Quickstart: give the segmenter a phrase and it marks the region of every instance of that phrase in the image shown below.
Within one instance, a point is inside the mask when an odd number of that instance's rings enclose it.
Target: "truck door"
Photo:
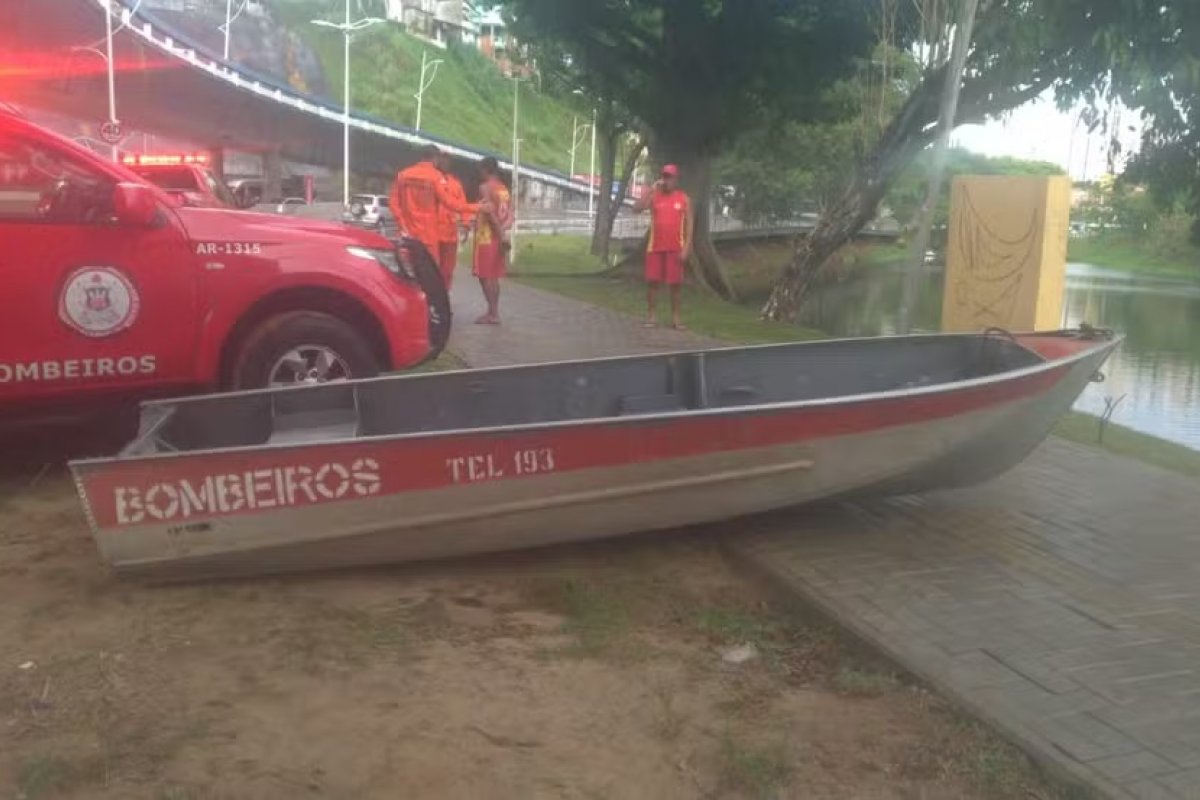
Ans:
[[[113,189],[117,180],[100,166],[53,139],[19,129],[0,132],[0,402],[22,403],[54,398],[80,402],[104,393],[132,397],[148,390],[194,383],[194,354],[197,335],[197,278],[193,255],[174,212],[164,207],[156,224],[137,227],[117,223],[113,213]]]

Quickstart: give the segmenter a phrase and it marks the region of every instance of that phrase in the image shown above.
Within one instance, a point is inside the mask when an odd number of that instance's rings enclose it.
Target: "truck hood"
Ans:
[[[260,243],[282,243],[296,241],[311,241],[316,237],[326,239],[332,244],[340,243],[379,249],[392,247],[388,239],[370,231],[335,222],[255,212],[213,208],[181,207],[174,209],[193,241]]]

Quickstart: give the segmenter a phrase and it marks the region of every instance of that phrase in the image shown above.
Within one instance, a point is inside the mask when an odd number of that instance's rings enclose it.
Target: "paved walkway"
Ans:
[[[474,325],[473,321],[487,310],[478,283],[461,264],[451,290],[455,322],[449,349],[461,356],[473,367],[500,366],[523,363],[536,363],[677,350],[716,345],[715,341],[687,332],[680,332],[667,328],[644,329],[638,321],[620,313],[509,281],[502,283],[501,312],[504,323],[499,326]]]
[[[774,514],[738,523],[729,547],[734,555],[813,603],[1039,755],[1113,797],[1200,799],[1200,482],[1136,462],[1053,439],[1022,466],[1001,478],[974,489]],[[468,324],[482,309],[477,287],[461,280],[454,293],[460,324],[451,345],[476,367],[702,346],[701,338],[671,331],[647,331],[626,316],[510,283],[504,288],[508,322],[497,330]]]

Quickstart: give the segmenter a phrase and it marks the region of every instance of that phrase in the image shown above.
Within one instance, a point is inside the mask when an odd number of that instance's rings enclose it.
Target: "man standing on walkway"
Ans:
[[[457,262],[460,234],[460,230],[469,224],[469,216],[460,212],[454,211],[449,205],[442,205],[439,221],[439,247],[436,257],[448,290],[451,286]],[[444,153],[438,153],[434,163],[443,175],[445,189],[457,204],[468,205],[462,183],[450,172],[451,162],[449,156]]]
[[[459,214],[473,214],[479,207],[452,195],[446,183],[444,174],[433,162],[441,155],[437,147],[430,145],[422,149],[417,163],[399,172],[389,198],[389,205],[401,232],[421,242],[434,262],[440,265],[440,240],[439,223],[443,210]]]
[[[509,244],[509,232],[513,223],[513,217],[510,191],[500,178],[499,164],[495,158],[488,157],[479,162],[483,180],[480,190],[481,199],[476,226],[473,272],[480,282],[487,304],[487,312],[476,320],[476,324],[500,324],[499,310],[500,280],[506,275]]]
[[[660,285],[668,285],[671,296],[672,328],[684,330],[680,315],[681,293],[685,263],[691,255],[693,219],[688,195],[678,188],[679,169],[674,165],[670,164],[663,167],[659,181],[655,183],[650,192],[635,205],[635,212],[651,211],[649,239],[645,265],[645,276],[647,283],[648,312],[645,327],[657,326],[657,292]]]

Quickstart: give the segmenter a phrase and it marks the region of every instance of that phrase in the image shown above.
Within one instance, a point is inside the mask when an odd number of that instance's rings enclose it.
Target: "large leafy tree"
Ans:
[[[503,0],[517,33],[527,39],[555,42],[592,82],[604,88],[647,127],[654,161],[679,163],[684,187],[692,195],[697,212],[695,245],[700,274],[709,285],[726,296],[732,293],[709,237],[708,200],[712,191],[714,159],[741,134],[775,120],[812,121],[828,116],[827,89],[852,70],[856,60],[870,51],[874,42],[869,11],[878,0]]]
[[[1148,110],[1156,129],[1163,129],[1182,97],[1175,77],[1181,73],[1195,75],[1196,38],[1200,24],[1200,4],[1193,0],[983,0],[980,4],[955,123],[979,122],[998,116],[1051,90],[1063,104],[1082,99],[1099,106],[1120,97],[1133,107]],[[835,201],[827,207],[813,234],[801,243],[779,279],[762,313],[770,319],[794,319],[820,268],[873,217],[891,185],[936,137],[941,95],[948,67],[948,40],[953,33],[954,0],[928,0],[922,4],[926,25],[899,29],[898,45],[910,46],[927,57],[922,76],[870,151],[849,175]],[[903,35],[911,30],[915,34],[905,42]]]
[[[1140,151],[1131,161],[1124,177],[1127,182],[1148,185],[1151,197],[1160,209],[1184,208],[1193,216],[1192,241],[1200,245],[1200,3],[1181,3],[1175,10],[1176,16],[1168,26],[1157,53],[1157,63],[1148,66],[1137,79],[1125,81],[1117,87],[1121,100],[1126,104],[1141,109],[1148,122]]]

